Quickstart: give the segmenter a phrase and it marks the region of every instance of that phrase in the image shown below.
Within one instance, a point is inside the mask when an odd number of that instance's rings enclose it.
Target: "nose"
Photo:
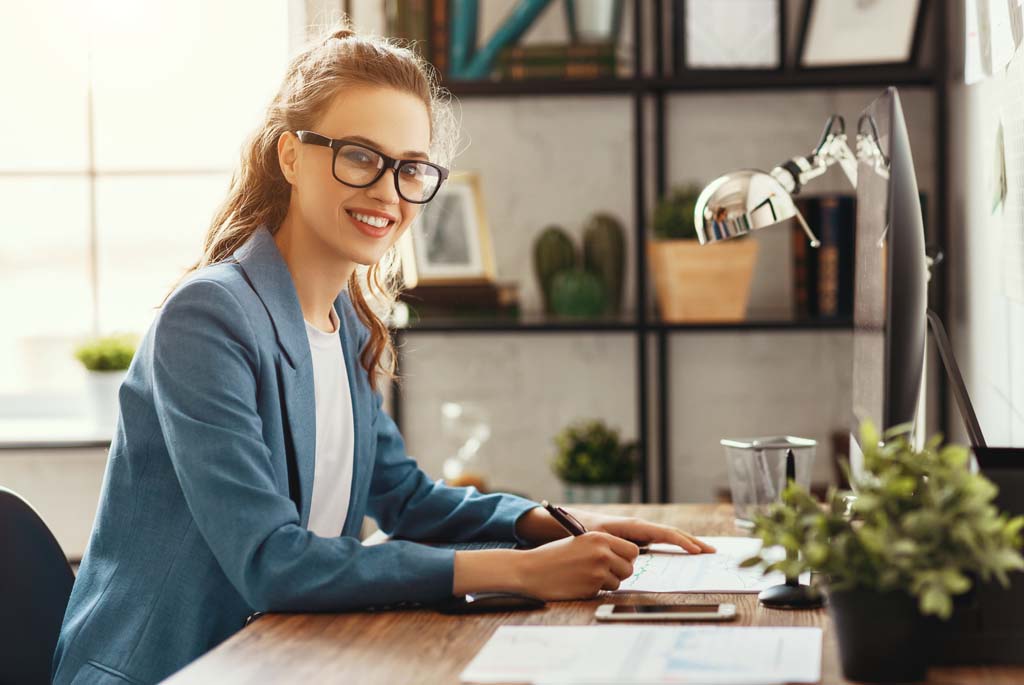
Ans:
[[[400,197],[397,192],[396,183],[395,169],[386,169],[383,175],[371,186],[366,190],[369,196],[375,199],[388,204],[398,204]]]

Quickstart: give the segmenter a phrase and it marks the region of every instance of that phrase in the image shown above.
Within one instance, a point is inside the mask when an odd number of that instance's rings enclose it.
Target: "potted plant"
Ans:
[[[553,463],[553,470],[563,482],[566,503],[621,503],[630,501],[630,489],[636,473],[636,442],[622,443],[618,431],[608,427],[602,420],[583,420],[568,426],[554,438],[558,451]]]
[[[861,444],[864,451],[864,474],[852,480],[856,494],[830,489],[825,508],[797,484],[789,484],[782,497],[766,514],[755,516],[755,533],[768,545],[782,545],[788,552],[787,559],[767,564],[759,556],[745,561],[744,565],[766,564],[766,570],[778,570],[792,576],[808,570],[816,572],[825,588],[838,639],[843,673],[847,679],[874,682],[899,682],[923,679],[928,665],[930,637],[954,611],[955,598],[968,592],[976,582],[994,579],[1006,587],[1011,571],[1024,569],[1020,548],[1024,516],[1010,519],[992,504],[997,489],[986,477],[968,470],[968,448],[952,445],[942,447],[939,435],[918,452],[909,443],[907,425],[888,430],[881,440],[870,422],[861,427]]]
[[[137,344],[136,336],[121,334],[93,338],[84,341],[76,347],[74,354],[87,370],[87,377],[86,381],[90,412],[96,428],[102,431],[109,431],[116,425],[119,408],[118,401],[118,390],[125,376],[135,352]]]
[[[753,272],[757,257],[757,242],[746,238],[739,238],[704,246],[699,244],[694,223],[695,206],[702,188],[693,184],[676,188],[658,203],[653,218],[654,240],[648,242],[648,256],[654,278],[661,319],[668,322],[703,321],[740,321],[745,318]]]

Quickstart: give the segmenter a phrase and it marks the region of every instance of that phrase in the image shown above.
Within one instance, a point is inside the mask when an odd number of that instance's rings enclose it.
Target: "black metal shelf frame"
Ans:
[[[664,0],[653,0],[654,77],[643,77],[644,14],[641,2],[633,2],[634,74],[632,78],[570,81],[454,82],[445,84],[455,96],[473,97],[622,95],[632,98],[634,146],[633,164],[635,208],[634,223],[635,317],[631,320],[570,321],[566,320],[506,321],[475,320],[425,321],[393,331],[398,356],[404,336],[419,333],[545,334],[600,333],[630,334],[636,337],[635,360],[637,394],[637,439],[641,502],[671,502],[671,469],[669,427],[669,337],[674,334],[707,332],[851,330],[851,320],[792,321],[748,321],[736,323],[667,323],[648,317],[646,256],[647,194],[645,102],[653,103],[654,192],[659,199],[668,191],[666,101],[672,93],[784,91],[897,87],[923,87],[933,89],[935,95],[936,197],[941,202],[947,195],[949,181],[947,147],[949,61],[942,48],[947,38],[950,10],[941,3],[931,4],[936,30],[933,68],[899,67],[761,71],[693,71],[671,76],[664,75],[665,51],[662,32],[657,23],[664,13]],[[654,415],[657,458],[652,464],[648,442],[650,424],[648,340],[653,334],[655,346],[656,405]],[[946,317],[948,281],[941,272],[933,277],[932,308]],[[930,241],[942,247],[948,243],[948,220],[941,204],[932,223]],[[948,428],[948,390],[945,377],[940,374],[937,391],[939,429],[945,434]],[[392,415],[400,427],[403,411],[398,384],[392,389]],[[657,482],[656,498],[651,483],[651,465]]]

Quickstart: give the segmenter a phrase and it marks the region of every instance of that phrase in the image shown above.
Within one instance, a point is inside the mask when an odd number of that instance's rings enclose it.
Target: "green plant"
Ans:
[[[633,481],[636,469],[635,456],[636,442],[622,443],[618,431],[608,427],[602,420],[584,420],[573,423],[561,431],[554,440],[559,452],[553,462],[553,470],[560,479],[567,482],[587,484],[623,483]]]
[[[592,216],[584,228],[583,237],[583,263],[585,269],[599,276],[603,284],[609,313],[617,314],[621,309],[622,288],[625,269],[625,258],[626,242],[625,233],[621,223],[610,214],[599,213]]]
[[[1021,553],[1021,532],[1024,515],[1010,519],[991,503],[998,489],[986,478],[967,469],[968,449],[957,445],[941,446],[942,436],[933,437],[920,452],[910,445],[907,425],[887,430],[881,442],[875,428],[867,421],[861,428],[865,473],[852,481],[857,493],[848,514],[847,497],[852,493],[830,489],[825,509],[797,484],[787,486],[781,500],[762,515],[756,515],[754,532],[767,546],[780,545],[788,551],[787,559],[768,564],[759,556],[743,561],[743,566],[765,565],[765,571],[778,570],[793,578],[807,569],[822,574],[834,590],[904,591],[917,598],[920,613],[948,618],[952,611],[952,597],[967,592],[974,581],[995,579],[1007,586],[1009,572],[1024,569]]]
[[[556,273],[551,286],[551,311],[558,315],[570,317],[597,317],[605,312],[607,305],[605,287],[599,276],[582,269],[570,269]]]
[[[533,252],[534,269],[540,285],[546,312],[552,313],[552,288],[555,277],[561,272],[575,267],[577,263],[577,256],[576,249],[569,235],[560,226],[552,225],[546,228],[539,234],[534,243]]]
[[[77,346],[73,354],[89,371],[108,371],[128,369],[135,352],[138,340],[134,335],[126,334],[120,334],[89,339]]]
[[[653,231],[656,238],[666,240],[679,239],[694,240],[698,238],[694,222],[694,215],[696,202],[701,192],[701,187],[695,184],[676,187],[657,203],[653,219]]]

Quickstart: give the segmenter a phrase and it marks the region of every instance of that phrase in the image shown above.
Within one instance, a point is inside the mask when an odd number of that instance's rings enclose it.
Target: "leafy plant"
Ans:
[[[676,187],[660,201],[656,207],[653,219],[653,231],[656,238],[668,240],[674,239],[697,240],[698,236],[694,224],[694,215],[696,202],[701,192],[701,187],[695,184],[689,184],[684,186]]]
[[[75,357],[90,371],[101,371],[124,370],[129,367],[137,346],[137,339],[134,335],[126,334],[120,334],[89,339],[79,345],[74,352]]]
[[[975,581],[995,579],[1006,587],[1009,572],[1024,569],[1021,553],[1023,516],[1012,518],[998,512],[992,501],[998,489],[986,477],[968,470],[968,448],[956,445],[941,446],[942,436],[934,436],[921,451],[915,451],[908,440],[909,426],[898,426],[886,432],[881,442],[874,426],[868,421],[860,426],[865,470],[863,477],[852,479],[857,493],[848,512],[848,493],[831,488],[824,508],[798,485],[789,484],[781,499],[764,514],[755,516],[755,533],[767,546],[780,545],[788,551],[787,559],[770,563],[757,556],[743,562],[744,566],[764,565],[766,572],[777,570],[792,578],[808,569],[824,575],[827,583],[835,590],[904,591],[917,598],[921,613],[947,618],[952,614],[952,597],[967,592]]]
[[[622,443],[618,431],[608,427],[602,420],[588,420],[574,423],[563,430],[553,439],[559,451],[553,463],[553,469],[558,477],[567,482],[587,484],[624,483],[632,481],[636,470],[635,456],[636,442]]]

